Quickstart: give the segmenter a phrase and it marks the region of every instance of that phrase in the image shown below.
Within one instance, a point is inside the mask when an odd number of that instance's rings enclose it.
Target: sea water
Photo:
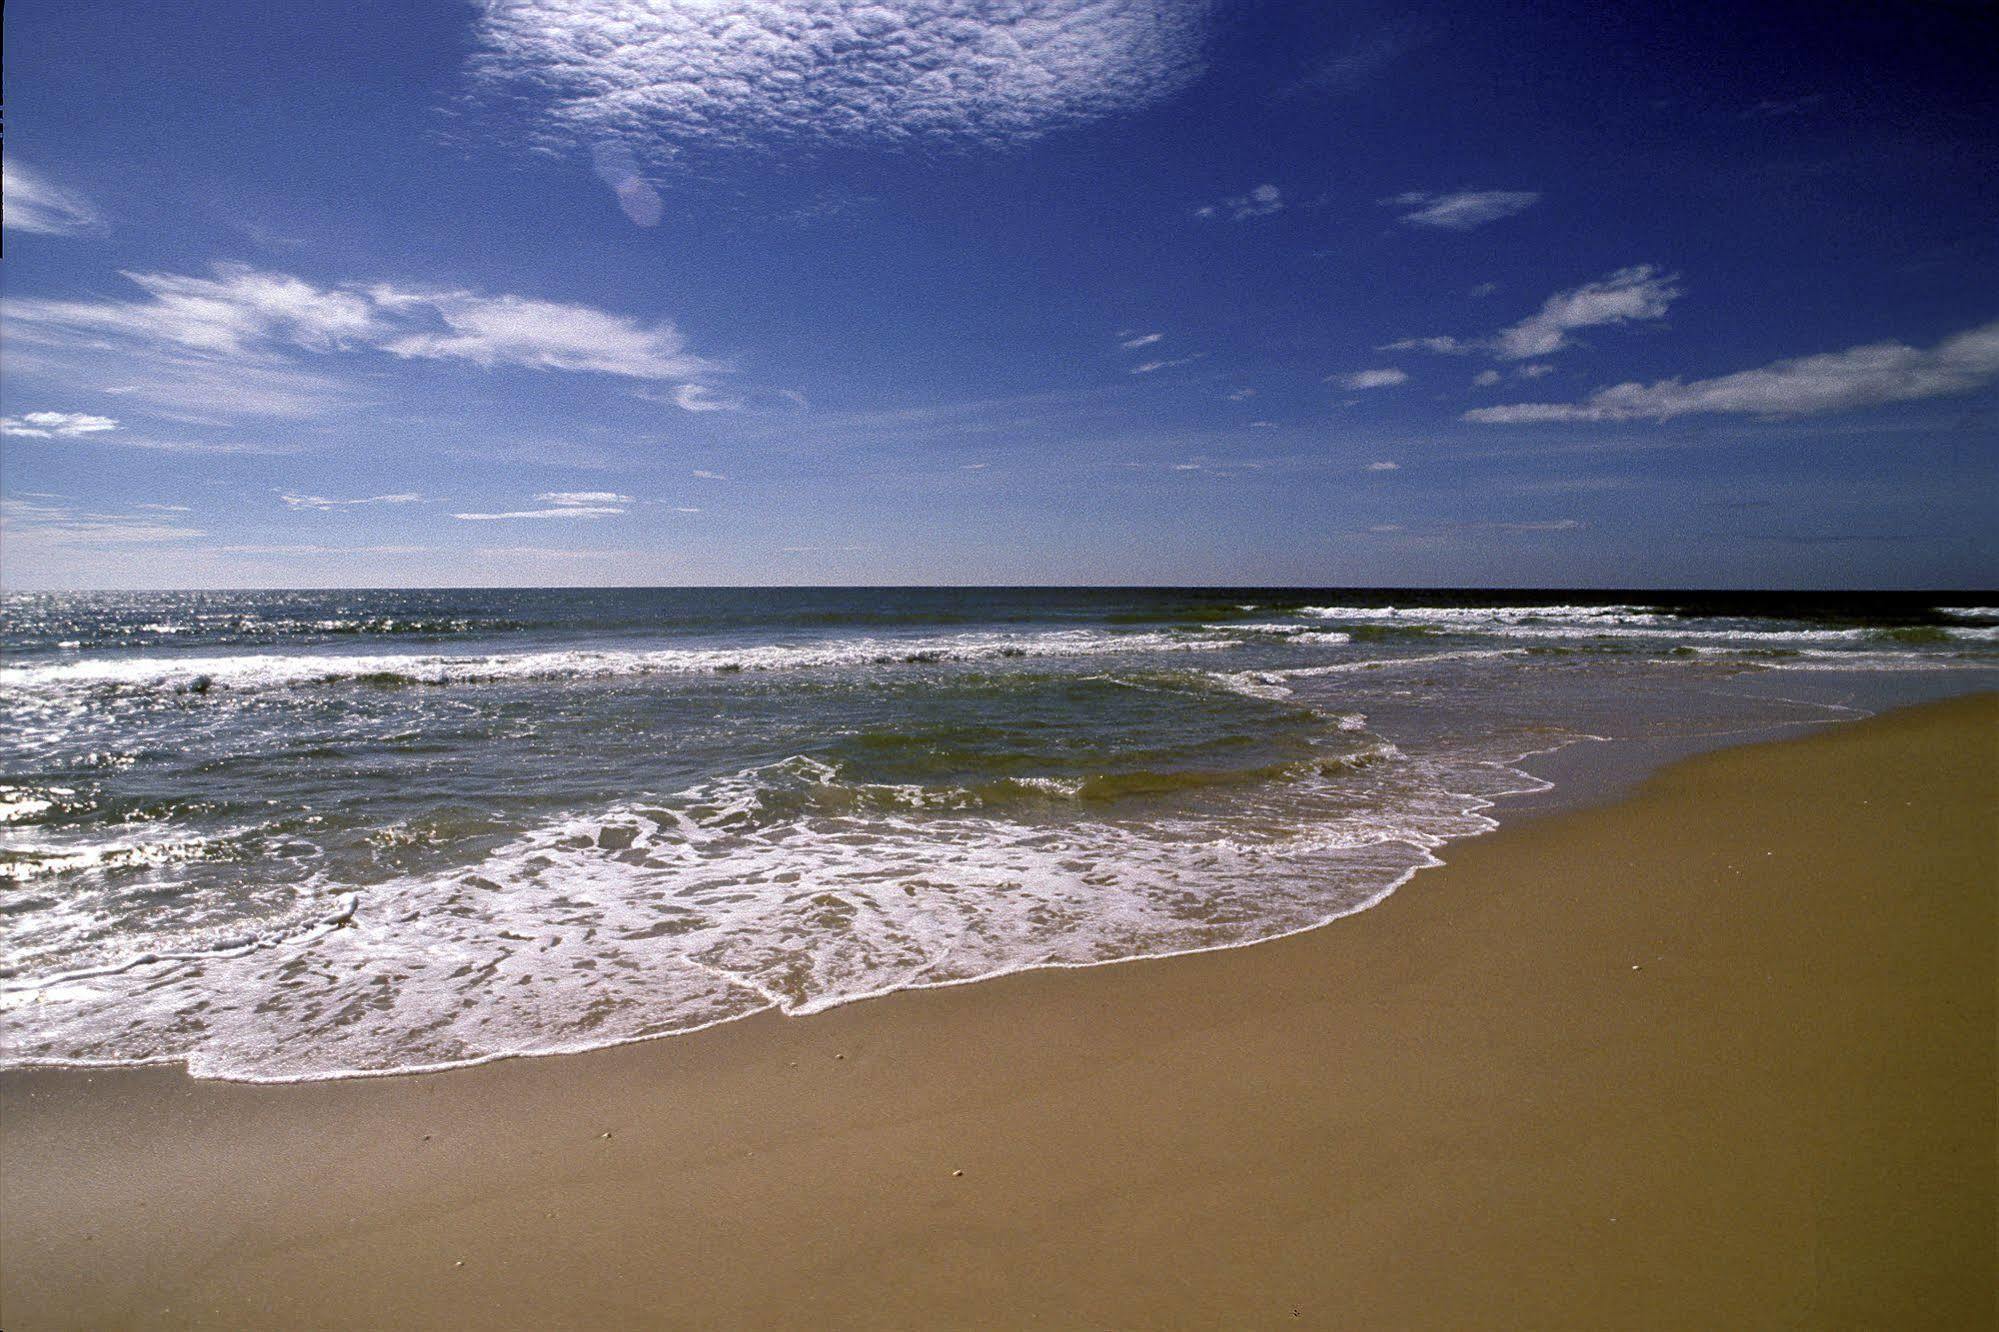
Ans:
[[[1999,677],[1999,609],[1936,596],[1273,590],[698,590],[233,592],[8,596],[0,647],[0,1058],[11,1065],[182,1062],[198,1076],[277,1081],[403,1072],[674,1035],[773,1008],[798,1015],[887,991],[1254,943],[1363,910],[1508,813],[1507,796],[1544,789],[1531,757],[1585,742],[1771,734],[1856,716],[1887,701],[1992,687]]]

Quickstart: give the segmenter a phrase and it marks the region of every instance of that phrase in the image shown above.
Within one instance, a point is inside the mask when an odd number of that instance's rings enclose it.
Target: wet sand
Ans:
[[[1466,844],[1379,907],[1321,930],[1249,949],[892,996],[805,1019],[764,1016],[687,1038],[427,1076],[283,1087],[196,1083],[174,1069],[20,1072],[0,1077],[0,1324],[8,1328],[217,1327],[1988,1327],[1994,1325],[1999,926],[1999,699],[1988,695],[1685,761],[1612,805],[1534,819]]]

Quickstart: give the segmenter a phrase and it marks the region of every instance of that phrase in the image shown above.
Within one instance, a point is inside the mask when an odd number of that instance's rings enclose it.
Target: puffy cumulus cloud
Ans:
[[[11,159],[0,159],[0,220],[5,229],[40,234],[66,234],[97,229],[103,223],[95,208],[83,196],[56,186]]]
[[[1476,409],[1465,413],[1465,420],[1489,424],[1663,420],[1690,414],[1736,413],[1769,416],[1807,415],[1951,395],[1974,390],[1999,379],[1999,320],[1955,335],[1925,350],[1894,342],[1868,344],[1843,351],[1778,361],[1766,367],[1703,380],[1668,379],[1648,384],[1629,382],[1599,390],[1578,403],[1527,403]]]
[[[1363,390],[1398,386],[1408,381],[1409,375],[1398,367],[1367,370],[1332,376],[1329,381],[1349,390]]]
[[[1644,264],[1620,269],[1604,278],[1549,297],[1537,313],[1497,334],[1493,354],[1504,360],[1523,360],[1548,355],[1570,345],[1568,334],[1577,329],[1662,318],[1680,293],[1674,276],[1663,274],[1654,265]]]
[[[459,360],[489,368],[500,366],[605,374],[646,380],[691,382],[721,367],[690,352],[675,326],[580,305],[507,294],[492,296],[461,290],[409,290],[386,285],[322,287],[297,277],[232,263],[215,265],[209,277],[127,272],[146,299],[81,301],[23,299],[7,303],[8,332],[39,342],[116,339],[125,346],[203,358],[282,366],[284,353],[375,350],[406,358]]]
[[[1472,383],[1476,387],[1489,387],[1499,384],[1503,377],[1498,370],[1489,369],[1480,372],[1474,376]]]
[[[119,427],[118,419],[82,413],[46,411],[28,412],[20,417],[0,418],[0,434],[38,438],[71,438],[113,431]]]
[[[1230,220],[1237,221],[1274,214],[1285,207],[1281,192],[1277,186],[1266,183],[1255,187],[1245,194],[1224,199],[1218,203],[1203,205],[1195,209],[1195,217],[1212,218],[1226,215]]]
[[[489,96],[520,99],[536,117],[543,146],[569,146],[617,140],[655,158],[706,149],[733,150],[878,142],[1006,144],[1143,105],[1183,87],[1198,71],[1208,0],[743,0],[488,0],[477,24],[473,73]]]
[[[1409,192],[1383,201],[1383,205],[1410,210],[1401,213],[1398,220],[1407,225],[1445,230],[1466,231],[1524,211],[1538,202],[1540,195],[1536,191],[1466,190],[1454,192]]]

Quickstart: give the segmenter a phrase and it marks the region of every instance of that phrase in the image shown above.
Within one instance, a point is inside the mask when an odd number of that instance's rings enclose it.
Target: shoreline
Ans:
[[[176,1067],[0,1073],[6,1128],[0,1291],[7,1327],[456,1324],[596,1326],[652,1322],[862,1326],[1333,1324],[1435,1326],[1531,1322],[1972,1325],[1992,1314],[1994,697],[1937,704],[1680,761],[1603,803],[1532,815],[1446,847],[1445,862],[1367,909],[1276,939],[1120,965],[1041,969],[853,1002],[793,1020],[769,1011],[673,1038],[412,1075],[288,1084],[197,1082]],[[1872,799],[1883,782],[1918,792],[1907,806]],[[1805,884],[1829,909],[1804,911],[1786,885]]]

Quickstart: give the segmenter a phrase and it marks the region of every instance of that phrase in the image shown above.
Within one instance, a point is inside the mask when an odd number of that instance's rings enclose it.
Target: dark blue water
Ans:
[[[184,1062],[201,1075],[281,1079],[392,1071],[599,1045],[690,1029],[775,1006],[798,1013],[885,990],[1257,941],[1358,910],[1399,885],[1450,839],[1489,829],[1506,793],[1538,787],[1517,760],[1590,737],[1644,739],[1809,724],[1855,715],[1916,679],[1931,693],[1993,684],[1999,613],[1927,597],[1209,590],[817,590],[813,589],[203,593],[8,597],[0,671],[0,911],[6,927],[6,1057],[13,1062]]]

